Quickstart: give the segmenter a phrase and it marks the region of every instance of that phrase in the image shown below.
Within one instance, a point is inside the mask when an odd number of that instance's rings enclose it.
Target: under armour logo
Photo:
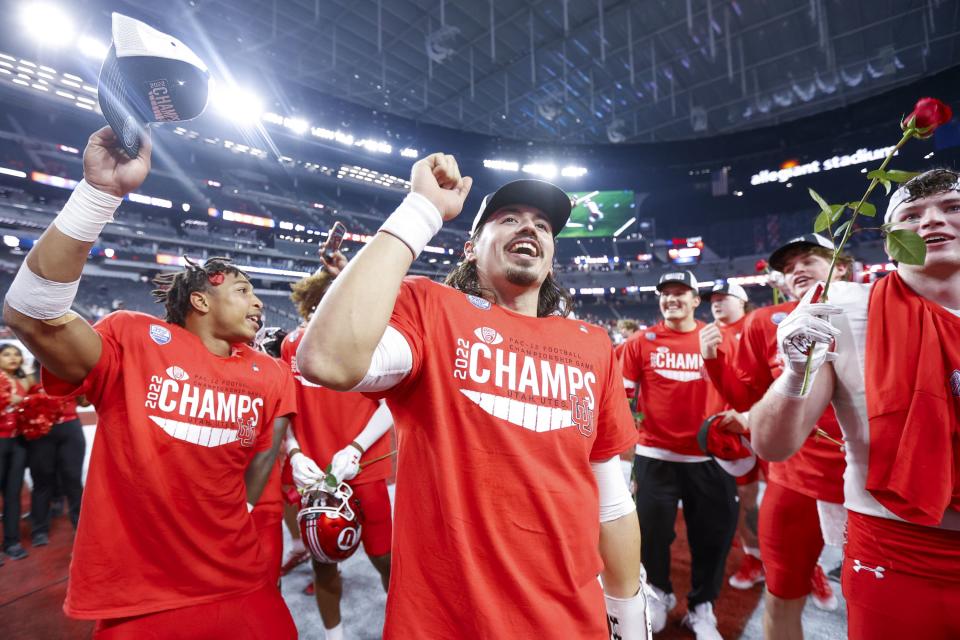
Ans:
[[[610,640],[623,640],[623,636],[621,634],[619,626],[619,621],[618,617],[608,614],[607,617],[609,630],[609,634]]]
[[[881,566],[874,567],[870,567],[863,564],[858,560],[854,559],[853,571],[858,573],[862,570],[865,571],[869,571],[873,573],[878,580],[884,578],[885,567]]]

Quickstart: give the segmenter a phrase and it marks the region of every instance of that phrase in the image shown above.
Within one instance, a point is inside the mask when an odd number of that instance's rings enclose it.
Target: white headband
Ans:
[[[893,217],[897,209],[903,204],[913,199],[909,191],[907,189],[905,184],[896,190],[891,196],[888,205],[884,218],[884,223],[889,223],[893,221]],[[952,186],[945,189],[942,191],[953,191],[960,192],[960,176]]]

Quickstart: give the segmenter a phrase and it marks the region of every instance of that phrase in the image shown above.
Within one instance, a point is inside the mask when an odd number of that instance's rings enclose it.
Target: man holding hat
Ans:
[[[712,605],[722,586],[725,561],[735,532],[738,511],[735,482],[711,457],[704,455],[697,442],[697,435],[705,416],[707,385],[701,374],[702,358],[700,352],[699,334],[705,325],[694,318],[694,311],[700,302],[697,279],[690,271],[663,274],[657,287],[663,321],[648,330],[640,332],[627,342],[622,353],[624,384],[635,387],[638,406],[644,415],[635,457],[636,499],[644,543],[642,556],[650,583],[659,599],[650,605],[653,631],[663,630],[669,611],[677,602],[670,579],[670,547],[674,539],[678,502],[682,500],[692,558],[692,589],[688,596],[688,613],[683,622],[702,639],[720,638]]]
[[[397,484],[392,564],[383,638],[609,638],[608,623],[620,638],[647,638],[646,611],[639,550],[640,534],[635,508],[619,468],[618,456],[636,437],[609,337],[600,328],[567,318],[570,299],[552,276],[555,237],[566,223],[572,206],[567,195],[554,185],[533,179],[511,182],[485,198],[464,247],[464,259],[442,286],[425,278],[405,277],[410,265],[445,222],[459,215],[473,180],[461,175],[453,156],[435,153],[415,163],[411,174],[412,191],[330,287],[309,323],[296,356],[303,377],[333,389],[360,391],[386,399],[394,418],[398,437]]]
[[[843,453],[839,445],[840,431],[832,411],[829,407],[817,424],[821,432],[811,431],[800,450],[787,460],[769,463],[766,488],[759,512],[758,534],[766,581],[766,605],[764,611],[764,629],[767,638],[802,638],[801,616],[808,594],[812,595],[816,606],[831,611],[839,604],[818,562],[824,543],[824,532],[835,541],[842,531],[843,474],[844,468]],[[736,411],[748,412],[783,371],[776,340],[777,325],[797,306],[796,300],[759,309],[747,316],[738,347],[731,362],[718,358],[705,360],[705,368],[711,380]],[[830,240],[817,234],[808,234],[790,240],[772,253],[769,259],[771,268],[784,274],[785,284],[792,297],[799,298],[827,277],[834,248]],[[853,259],[842,255],[834,271],[834,278],[839,281],[847,277]],[[822,525],[839,521],[839,525],[825,530]],[[821,513],[832,516],[822,519]]]
[[[830,288],[828,303],[811,303],[809,293],[777,329],[777,341],[786,362],[783,374],[751,412],[752,440],[759,453],[780,460],[804,445],[817,416],[832,402],[846,443],[845,505],[849,511],[842,582],[848,609],[848,632],[851,639],[915,637],[943,640],[960,637],[960,482],[956,471],[960,468],[960,282],[960,177],[954,170],[933,169],[913,178],[892,194],[884,222],[919,234],[927,248],[923,266],[898,264],[897,271],[872,284],[836,283]],[[804,371],[812,347],[812,384],[802,393]]]

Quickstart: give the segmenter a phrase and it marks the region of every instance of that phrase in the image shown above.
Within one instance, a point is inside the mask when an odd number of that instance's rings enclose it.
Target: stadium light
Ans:
[[[214,84],[211,103],[215,110],[223,116],[238,123],[248,124],[258,121],[263,113],[263,106],[260,98],[248,90],[234,86],[221,86]]]
[[[81,36],[77,42],[77,46],[81,53],[88,57],[101,62],[106,56],[110,48],[98,39],[88,36]]]
[[[74,30],[73,21],[69,15],[55,5],[41,2],[28,4],[22,7],[20,14],[21,23],[26,32],[35,39],[46,45],[57,47],[73,42]]]
[[[490,169],[506,171],[518,171],[520,167],[519,163],[514,161],[495,159],[484,159],[483,162],[484,167]]]
[[[302,135],[304,133],[310,128],[310,124],[305,120],[301,118],[290,118],[288,117],[283,119],[283,126],[298,135]]]
[[[545,164],[531,163],[523,165],[522,170],[525,173],[548,179],[554,178],[557,174],[557,166],[550,164]]]
[[[584,167],[572,166],[566,166],[561,170],[561,175],[565,177],[571,177],[575,178],[584,176],[587,172],[587,169]]]
[[[419,152],[417,149],[409,148],[402,148],[399,154],[403,157],[412,158],[416,158],[419,156]]]

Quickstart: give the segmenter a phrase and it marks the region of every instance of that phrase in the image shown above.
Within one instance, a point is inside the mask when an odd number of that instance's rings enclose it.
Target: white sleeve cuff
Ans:
[[[388,325],[376,348],[367,372],[362,380],[349,391],[366,392],[385,391],[397,385],[413,370],[413,356],[412,351],[404,336],[397,329]]]
[[[590,464],[598,485],[600,509],[599,518],[601,523],[615,520],[636,510],[636,506],[631,495],[620,466],[619,457],[615,456],[607,461]]]

